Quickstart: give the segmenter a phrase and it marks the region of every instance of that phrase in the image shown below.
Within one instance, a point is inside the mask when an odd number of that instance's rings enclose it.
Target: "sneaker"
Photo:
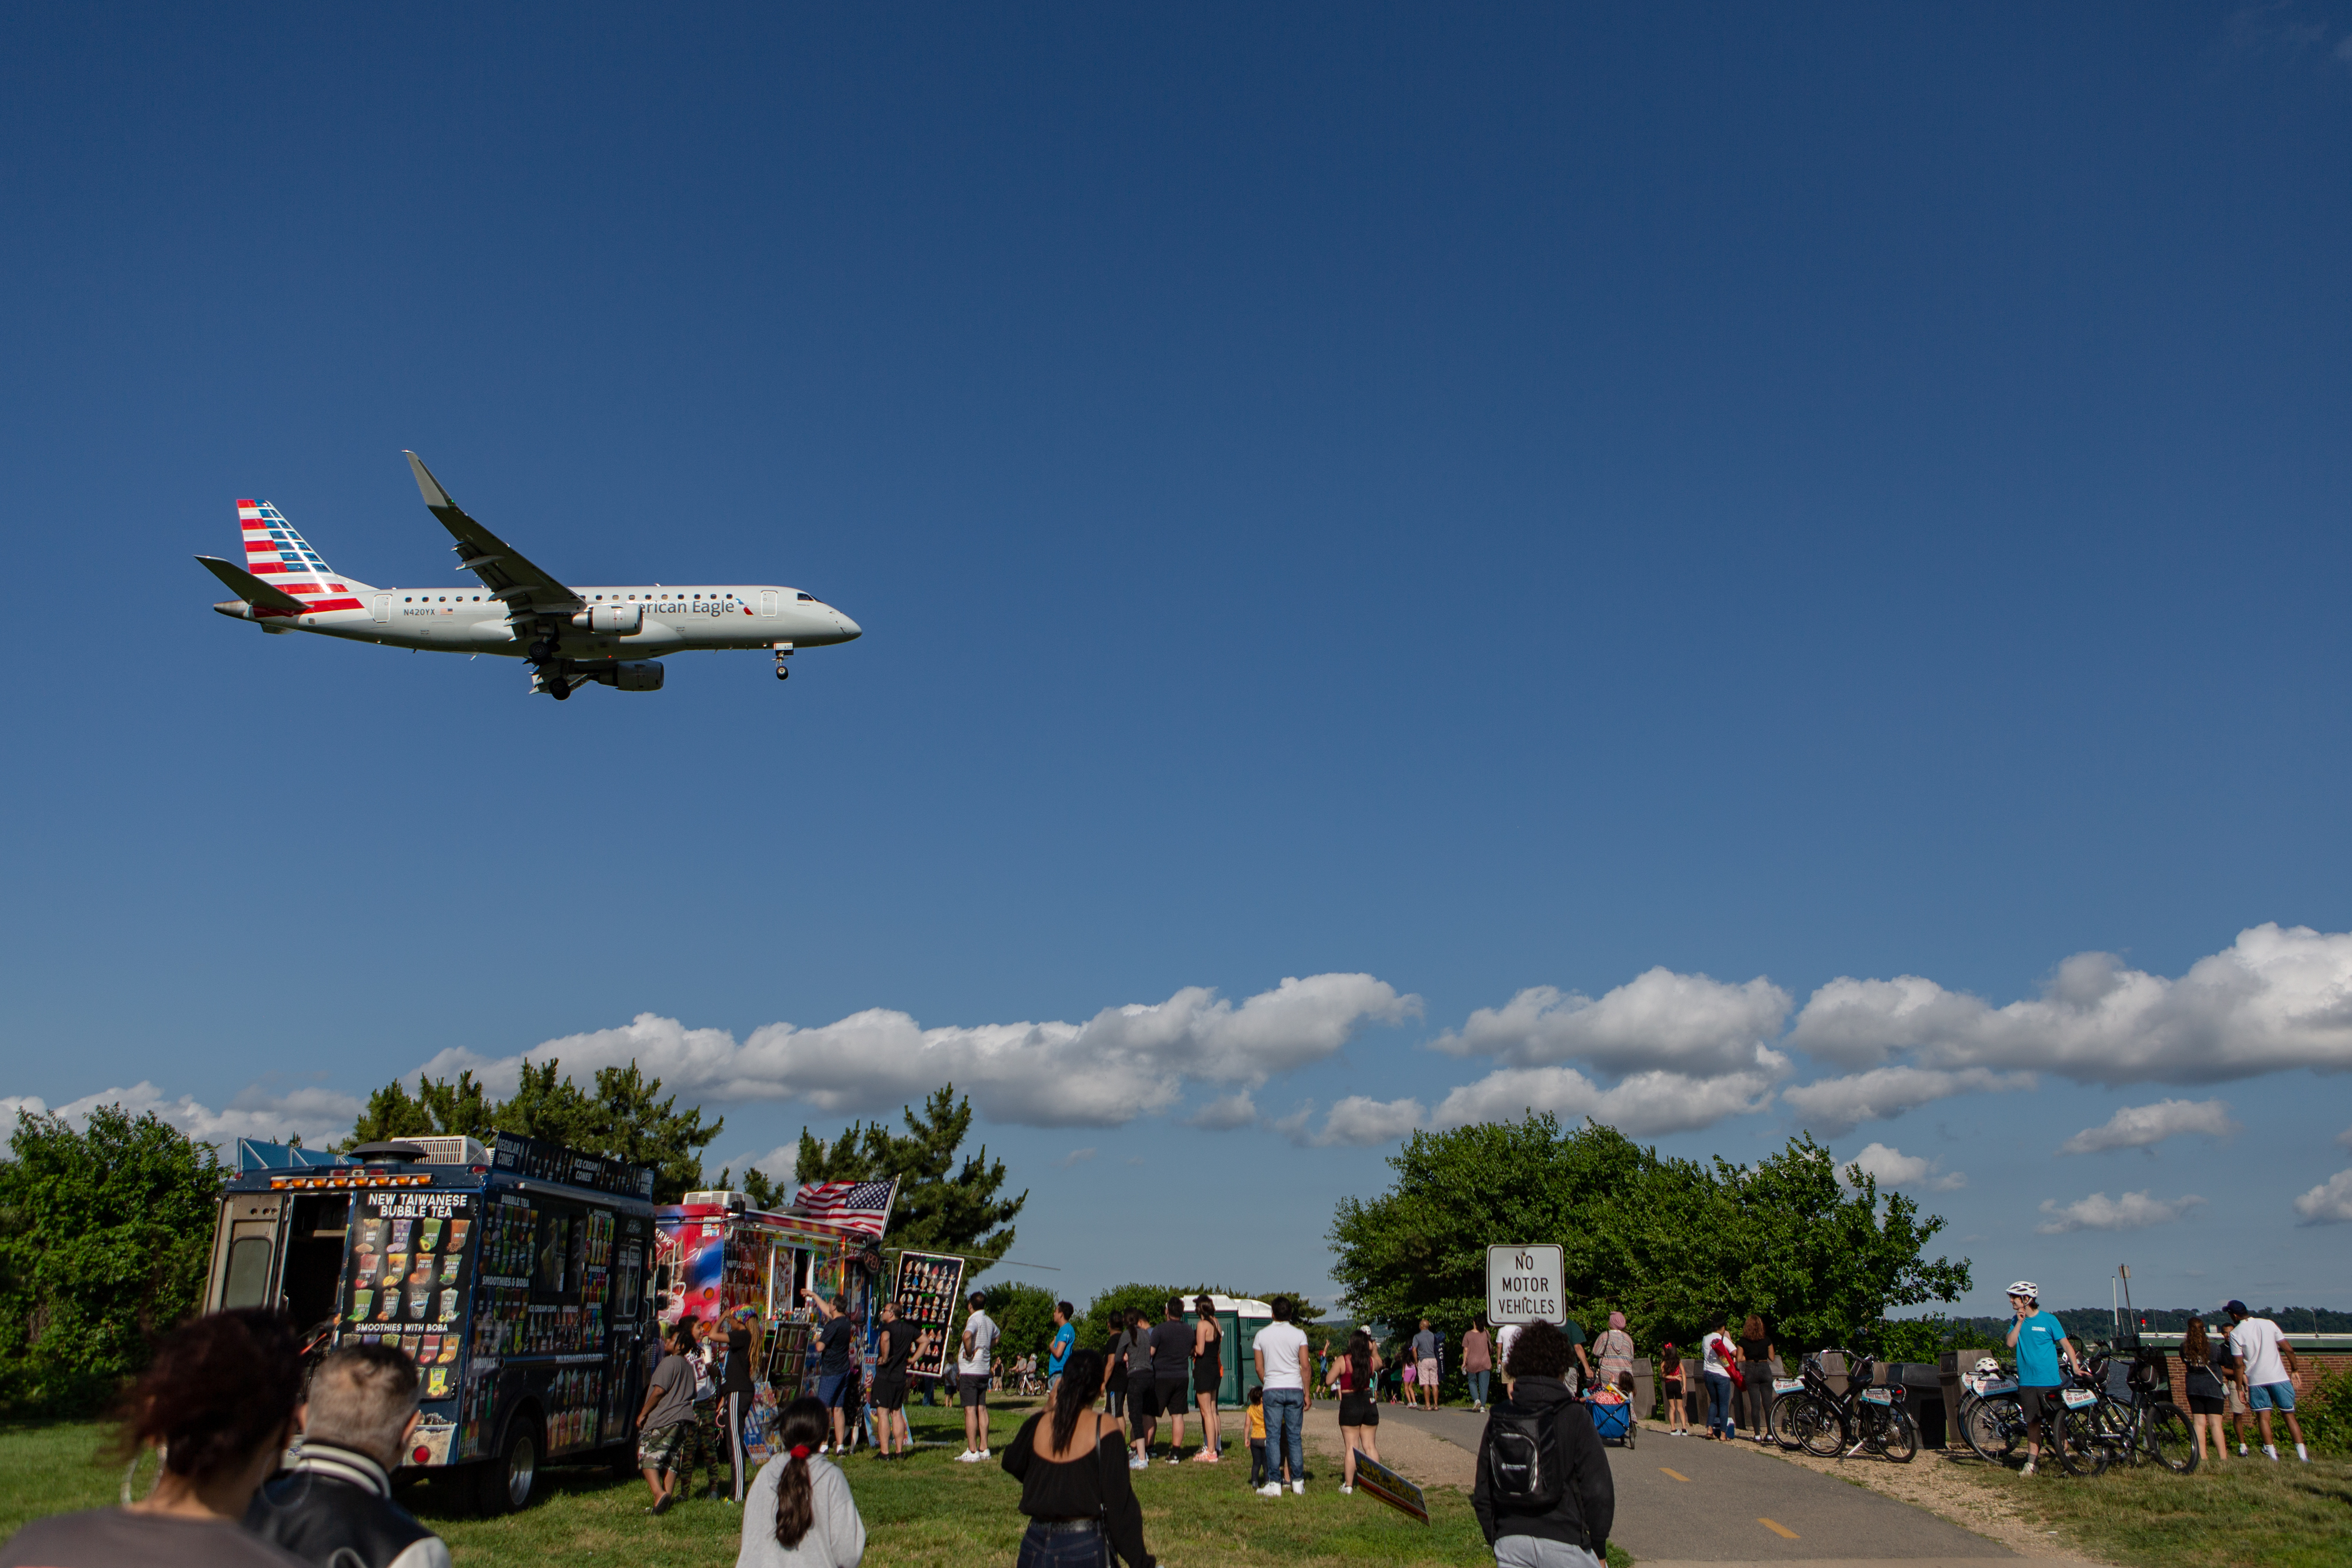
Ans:
[[[1353,1488],[1344,1483],[1339,1489],[1342,1495],[1349,1495],[1352,1493]]]
[[[1164,1462],[1169,1466],[1179,1466],[1181,1461],[1172,1451]]]
[[[1279,1482],[1269,1482],[1257,1489],[1260,1496],[1278,1499],[1282,1494],[1282,1488]]]
[[[2309,1460],[2306,1445],[2299,1443],[2295,1446],[2298,1460],[2307,1464]]]
[[[1305,1484],[1303,1479],[1293,1481],[1292,1488],[1294,1494],[1303,1496],[1305,1489]]]
[[[1148,1469],[1149,1466],[1149,1459],[1131,1457],[1129,1463],[1129,1470],[1138,1471]]]
[[[2278,1455],[2275,1446],[2264,1445],[2263,1451],[2265,1457],[2273,1462],[2277,1462]]]
[[[2249,1453],[2248,1446],[2243,1442],[2240,1442],[2237,1447],[2237,1453],[2239,1457],[2248,1457]]]
[[[977,1462],[982,1456],[977,1452],[967,1449],[957,1456],[955,1462],[965,1463]]]
[[[2037,1469],[2036,1463],[2030,1459],[2020,1472],[2021,1476],[2031,1477],[2036,1474]]]

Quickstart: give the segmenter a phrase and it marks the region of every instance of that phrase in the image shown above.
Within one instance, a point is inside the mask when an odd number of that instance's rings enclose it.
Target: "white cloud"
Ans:
[[[2326,1183],[2314,1187],[2294,1201],[2294,1207],[2305,1226],[2352,1222],[2352,1169],[2338,1173]]]
[[[1517,1120],[1530,1111],[1549,1111],[1571,1120],[1588,1117],[1637,1136],[1704,1129],[1725,1118],[1762,1110],[1769,1101],[1777,1072],[1755,1071],[1704,1079],[1670,1071],[1638,1072],[1604,1089],[1573,1068],[1501,1068],[1478,1081],[1454,1089],[1437,1106],[1430,1120],[1436,1126],[1450,1127],[1487,1121]]]
[[[2149,1105],[2119,1109],[2105,1125],[2082,1131],[2061,1145],[2058,1153],[2072,1155],[2135,1148],[2148,1148],[2175,1135],[2200,1134],[2219,1139],[2231,1136],[2242,1128],[2229,1116],[2229,1105],[2221,1099],[2196,1102],[2168,1099]]]
[[[896,1107],[951,1080],[990,1121],[1042,1126],[1115,1126],[1172,1105],[1189,1082],[1235,1085],[1244,1091],[1338,1053],[1367,1022],[1399,1023],[1420,1013],[1421,1002],[1369,975],[1334,973],[1289,979],[1237,1005],[1199,986],[1181,989],[1163,1004],[1107,1008],[1081,1025],[1055,1022],[923,1028],[905,1012],[874,1008],[818,1027],[766,1025],[738,1044],[727,1030],[686,1028],[678,1020],[644,1013],[627,1026],[547,1041],[516,1057],[491,1061],[464,1051],[444,1052],[422,1069],[439,1076],[469,1067],[498,1093],[509,1090],[524,1063],[560,1058],[572,1073],[635,1061],[673,1090],[707,1102],[795,1100],[827,1112],[865,1113]]]
[[[1089,1146],[1072,1150],[1058,1163],[1062,1167],[1068,1168],[1092,1160],[1097,1157],[1098,1152],[1097,1148]]]
[[[1938,1173],[1939,1162],[1926,1157],[1904,1155],[1899,1150],[1880,1142],[1873,1142],[1864,1147],[1848,1164],[1855,1166],[1883,1187],[1924,1187],[1936,1192],[1956,1191],[1967,1186],[1965,1173]]]
[[[48,1112],[46,1101],[39,1096],[0,1096],[0,1133],[13,1133],[21,1115],[43,1116]]]
[[[2352,1070],[2352,935],[2271,923],[2242,931],[2230,950],[2200,959],[2177,982],[2129,968],[2111,954],[2087,952],[2063,962],[2042,997],[1998,1007],[1916,976],[1874,982],[1842,978],[1820,988],[1800,1014],[1786,1043],[1843,1066],[1864,1066],[1907,1050],[1922,1067],[1950,1068],[1987,1067],[2042,1070],[2109,1086],[2145,1082],[2200,1083],[2301,1068],[2323,1071]]]
[[[86,1127],[91,1111],[102,1106],[118,1105],[133,1117],[149,1112],[196,1141],[224,1145],[241,1136],[276,1142],[296,1133],[313,1145],[333,1141],[346,1133],[364,1104],[353,1096],[311,1085],[279,1093],[259,1084],[249,1086],[218,1111],[186,1095],[172,1100],[152,1081],[142,1080],[128,1088],[110,1088],[55,1107],[54,1113],[77,1128]],[[0,1099],[0,1106],[11,1111],[2,1131],[13,1131],[16,1109],[42,1115],[50,1111],[38,1096]]]
[[[1311,1141],[1318,1146],[1337,1145],[1370,1146],[1397,1142],[1421,1125],[1428,1113],[1419,1100],[1408,1099],[1381,1102],[1364,1096],[1349,1096],[1334,1104],[1325,1118],[1323,1128]]]
[[[2352,1150],[2352,1128],[2348,1128],[2343,1132],[2338,1134],[2335,1141],[2336,1145],[2348,1150]]]
[[[1246,1089],[1238,1091],[1209,1100],[1186,1121],[1188,1125],[1210,1131],[1229,1131],[1252,1125],[1258,1120],[1258,1111],[1252,1096]]]
[[[2035,1080],[2031,1073],[2000,1074],[1983,1068],[1949,1071],[1911,1067],[1885,1067],[1782,1089],[1780,1099],[1798,1112],[1807,1128],[1835,1137],[1867,1121],[1892,1119],[1923,1104],[1969,1092],[2003,1092],[2033,1088]]]
[[[2103,1191],[2061,1207],[2054,1200],[2044,1200],[2040,1210],[2053,1218],[2036,1226],[2037,1234],[2058,1235],[2084,1230],[2118,1231],[2137,1229],[2176,1221],[2206,1201],[2191,1194],[2174,1200],[2156,1200],[2146,1190],[2110,1200]]]
[[[1741,1072],[1756,1067],[1762,1046],[1781,1033],[1793,998],[1761,976],[1737,986],[1655,966],[1596,1000],[1546,985],[1520,990],[1505,1007],[1475,1010],[1459,1032],[1447,1031],[1432,1045],[1453,1055],[1494,1057],[1510,1067],[1539,1067],[1579,1059],[1609,1071],[1664,1069],[1706,1075]]]

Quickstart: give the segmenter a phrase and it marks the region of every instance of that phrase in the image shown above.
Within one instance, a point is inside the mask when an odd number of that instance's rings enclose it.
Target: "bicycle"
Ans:
[[[1832,1390],[1816,1352],[1804,1356],[1801,1374],[1801,1391],[1775,1400],[1775,1418],[1786,1421],[1781,1427],[1805,1452],[1818,1458],[1845,1458],[1867,1448],[1895,1463],[1908,1463],[1919,1449],[1917,1429],[1906,1407],[1906,1391],[1900,1386],[1879,1386],[1871,1382],[1874,1363],[1870,1356],[1850,1357],[1849,1394],[1842,1398]]]
[[[2061,1420],[2060,1464],[2071,1474],[2096,1477],[2113,1463],[2155,1463],[2179,1476],[2194,1472],[2200,1459],[2190,1422],[2175,1404],[2154,1396],[2162,1378],[2161,1360],[2144,1351],[2127,1366],[2118,1365],[2106,1347],[2088,1347],[2087,1365],[2061,1394],[2061,1400],[2067,1407]]]
[[[1979,1457],[1990,1463],[2005,1463],[2027,1433],[2014,1369],[1986,1356],[1974,1372],[1960,1378],[1961,1393],[1955,1420],[1963,1439]]]

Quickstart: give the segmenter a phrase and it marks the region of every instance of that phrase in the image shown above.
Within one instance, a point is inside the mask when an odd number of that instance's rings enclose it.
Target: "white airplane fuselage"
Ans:
[[[593,660],[631,659],[679,652],[809,647],[845,643],[862,635],[856,622],[805,593],[783,585],[711,585],[680,588],[655,585],[574,588],[587,607],[561,628],[557,658]],[[260,614],[241,599],[214,605],[225,616],[257,622],[269,631],[297,630],[351,640],[423,650],[529,658],[527,643],[517,638],[505,605],[479,587],[381,588],[353,583],[335,600],[357,599],[356,606],[281,616]]]

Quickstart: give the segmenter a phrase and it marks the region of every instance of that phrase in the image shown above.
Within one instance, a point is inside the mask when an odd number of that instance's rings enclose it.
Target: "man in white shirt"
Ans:
[[[1311,1405],[1307,1334],[1295,1324],[1296,1308],[1290,1298],[1277,1296],[1273,1302],[1274,1321],[1256,1334],[1253,1355],[1261,1384],[1266,1436],[1267,1482],[1258,1489],[1261,1496],[1280,1497],[1286,1459],[1294,1494],[1304,1495],[1303,1417]]]
[[[2308,1463],[2308,1455],[2295,1410],[2290,1360],[2294,1354],[2273,1321],[2251,1316],[2243,1301],[2232,1300],[2224,1308],[2233,1323],[2227,1339],[2239,1361],[2250,1406],[2255,1414],[2265,1456],[2274,1461],[2278,1458],[2272,1425],[2272,1410],[2284,1413],[2300,1460]]]
[[[976,1462],[989,1458],[986,1395],[994,1348],[999,1335],[998,1326],[985,1314],[983,1294],[974,1290],[968,1300],[971,1310],[961,1337],[958,1360],[958,1380],[963,1409],[967,1446],[957,1462]]]

